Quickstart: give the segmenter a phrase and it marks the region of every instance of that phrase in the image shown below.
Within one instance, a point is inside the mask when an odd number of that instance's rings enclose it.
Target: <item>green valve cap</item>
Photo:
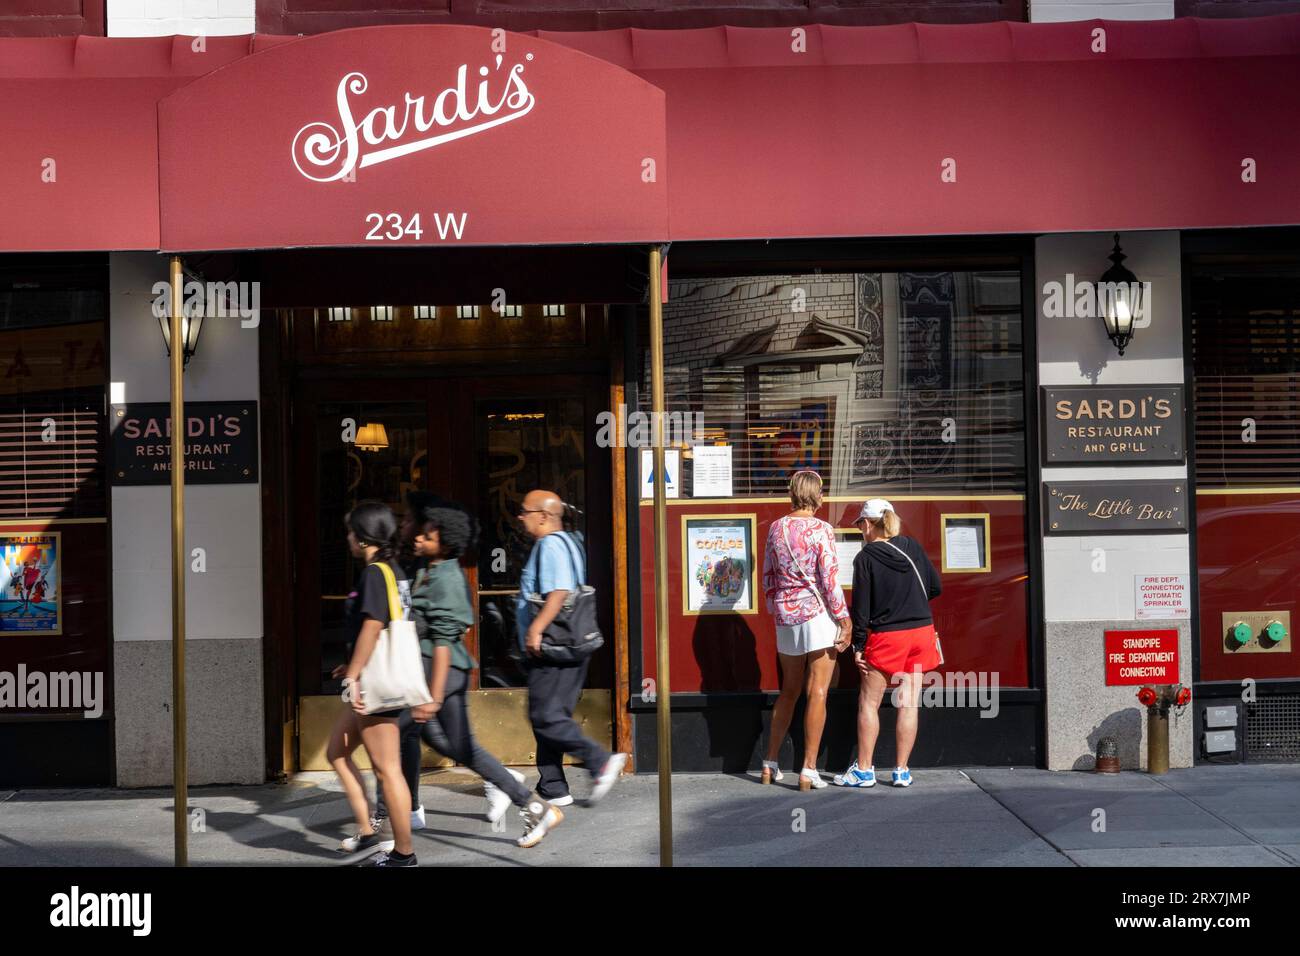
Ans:
[[[1264,633],[1268,640],[1274,642],[1281,642],[1286,636],[1286,629],[1280,621],[1270,621],[1265,628]]]
[[[1252,636],[1252,629],[1244,622],[1237,622],[1233,627],[1231,631],[1232,638],[1239,644],[1243,645],[1249,642]]]

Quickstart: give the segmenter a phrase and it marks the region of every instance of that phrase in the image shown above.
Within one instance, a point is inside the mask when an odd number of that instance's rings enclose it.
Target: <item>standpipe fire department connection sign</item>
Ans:
[[[185,404],[185,483],[190,484],[219,484],[256,483],[258,478],[257,402],[196,402]],[[165,485],[170,483],[170,452],[171,430],[170,406],[167,402],[112,406],[112,483],[116,485]]]
[[[1116,686],[1178,683],[1178,631],[1174,629],[1162,630],[1105,630],[1105,669],[1107,686]]]

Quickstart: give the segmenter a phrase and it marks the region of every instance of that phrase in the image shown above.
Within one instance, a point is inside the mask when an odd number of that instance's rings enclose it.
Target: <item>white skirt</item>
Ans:
[[[837,642],[839,631],[839,625],[824,609],[815,617],[805,622],[791,626],[777,625],[776,630],[778,652],[783,655],[798,656],[831,647]]]

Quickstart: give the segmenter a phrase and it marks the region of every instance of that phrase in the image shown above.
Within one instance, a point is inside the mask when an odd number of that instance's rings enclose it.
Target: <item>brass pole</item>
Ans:
[[[1163,713],[1157,708],[1150,708],[1149,712],[1148,727],[1148,773],[1154,775],[1166,774],[1169,770],[1169,723],[1167,711]]]
[[[171,473],[171,510],[172,630],[174,829],[174,866],[185,867],[188,863],[187,762],[185,672],[184,516],[184,446],[185,424],[183,393],[183,366],[184,338],[182,324],[182,292],[184,280],[180,256],[172,256],[170,262],[171,300],[170,319]]]
[[[654,531],[655,572],[656,684],[655,690],[657,706],[660,847],[660,867],[672,867],[673,859],[671,771],[672,770],[668,614],[667,528],[664,418],[665,406],[661,293],[661,249],[656,245],[649,252],[650,310],[650,340],[652,383]]]

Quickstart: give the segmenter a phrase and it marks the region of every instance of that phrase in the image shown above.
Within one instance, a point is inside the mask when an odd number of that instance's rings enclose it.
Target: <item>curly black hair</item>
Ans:
[[[478,522],[467,511],[451,502],[441,502],[437,505],[425,507],[421,513],[422,519],[421,530],[438,530],[441,549],[441,557],[445,559],[458,559],[476,545],[478,533]]]

